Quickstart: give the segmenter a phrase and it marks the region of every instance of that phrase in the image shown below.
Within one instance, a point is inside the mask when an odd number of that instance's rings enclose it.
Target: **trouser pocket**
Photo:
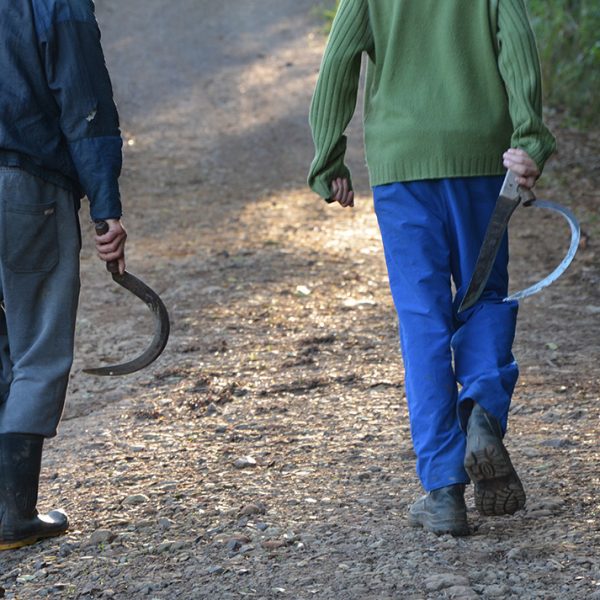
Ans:
[[[35,205],[21,204],[17,206],[5,207],[4,222],[4,230],[2,234],[2,258],[5,265],[14,272],[21,273],[48,272],[52,270],[58,262],[58,241],[56,215],[56,201]]]

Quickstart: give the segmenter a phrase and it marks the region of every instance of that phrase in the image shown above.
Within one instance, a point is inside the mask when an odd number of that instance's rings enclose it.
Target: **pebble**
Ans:
[[[540,500],[531,504],[527,509],[531,511],[546,510],[559,512],[564,506],[565,502],[563,498],[559,497],[548,497]]]
[[[515,547],[517,548],[513,548],[507,552],[506,557],[511,560],[522,558],[524,554],[524,549],[521,547]]]
[[[256,460],[250,456],[241,457],[236,459],[233,464],[235,468],[239,469],[243,469],[256,466],[257,464]]]
[[[111,531],[107,529],[98,529],[92,533],[88,541],[88,545],[93,545],[104,544],[112,542],[116,538],[115,534]]]
[[[219,410],[217,406],[214,402],[212,402],[206,407],[206,411],[205,411],[207,416],[212,416],[218,414],[219,414]]]
[[[170,519],[165,517],[163,517],[158,520],[158,525],[161,530],[167,530],[171,528],[171,527],[174,523],[175,522]]]
[[[189,546],[189,542],[180,540],[181,541],[166,540],[168,541],[163,542],[157,546],[157,552],[161,553],[166,552],[175,552],[183,549]]]
[[[574,446],[578,444],[568,439],[564,438],[559,438],[557,439],[550,439],[542,441],[541,444],[543,446],[553,448],[564,448]]]
[[[485,594],[490,597],[495,598],[505,598],[509,593],[509,589],[507,585],[501,584],[496,584],[494,585],[490,585],[485,588]]]
[[[61,558],[65,558],[69,556],[76,548],[77,547],[73,544],[67,542],[60,545],[59,549],[58,554]]]
[[[428,577],[424,582],[425,588],[429,591],[435,592],[444,589],[454,587],[469,587],[470,583],[466,577],[453,574],[439,574]]]
[[[231,553],[235,553],[239,551],[243,546],[251,542],[251,538],[244,536],[238,536],[231,538],[227,541],[226,546],[227,550]]]
[[[262,514],[261,515],[266,513],[266,507],[261,503],[256,504],[252,503],[244,506],[240,511],[241,515],[249,516],[253,515]]]
[[[267,540],[262,542],[262,546],[265,550],[269,550],[270,551],[274,550],[287,546],[287,542],[282,540]]]
[[[135,494],[126,497],[121,504],[130,506],[137,505],[146,503],[150,501],[149,497],[143,494]]]
[[[444,590],[445,596],[451,599],[460,600],[475,600],[481,597],[471,587],[465,586],[455,585]]]

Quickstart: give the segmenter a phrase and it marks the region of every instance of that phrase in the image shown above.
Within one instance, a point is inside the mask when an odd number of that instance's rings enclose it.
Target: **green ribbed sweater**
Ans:
[[[523,148],[542,167],[555,148],[554,138],[542,121],[540,69],[536,45],[523,0],[342,0],[329,37],[311,107],[310,123],[316,148],[308,179],[310,187],[325,199],[330,199],[330,183],[334,177],[351,177],[344,160],[347,142],[344,132],[356,108],[362,52],[368,55],[364,116],[365,149],[371,185],[423,179],[504,174],[501,154],[510,147]]]

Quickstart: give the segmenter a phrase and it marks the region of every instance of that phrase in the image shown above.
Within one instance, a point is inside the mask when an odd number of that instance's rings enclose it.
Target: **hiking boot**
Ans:
[[[43,436],[23,434],[0,434],[0,551],[20,548],[34,543],[41,539],[60,535],[68,529],[68,519],[62,511],[53,511],[46,515],[39,515],[36,509],[43,442]]]
[[[475,501],[477,510],[483,515],[487,516],[512,514],[521,509],[525,506],[526,498],[522,484],[512,464],[508,453],[502,441],[502,431],[499,421],[479,406],[475,404],[467,425],[467,441],[464,465],[465,469],[474,483]]]
[[[464,499],[464,492],[465,486],[461,484],[456,484],[432,491],[418,500],[411,506],[408,516],[409,524],[414,527],[421,527],[438,535],[449,534],[456,536],[465,536],[470,534],[467,519],[466,507]]]

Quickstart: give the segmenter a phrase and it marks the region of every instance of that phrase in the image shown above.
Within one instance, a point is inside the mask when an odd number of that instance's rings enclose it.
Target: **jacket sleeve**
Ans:
[[[536,43],[528,18],[525,5],[523,0],[498,0],[498,16],[499,70],[504,81],[508,96],[510,116],[513,124],[512,147],[523,149],[533,158],[541,171],[547,160],[555,150],[556,146],[555,138],[543,122],[542,111],[542,79]]]
[[[118,180],[122,165],[122,141],[117,110],[113,100],[112,87],[100,42],[100,32],[95,18],[93,1],[87,0],[77,2],[62,0],[57,6],[46,30],[40,40],[48,84],[54,95],[59,111],[60,127],[65,138],[82,187],[90,202],[90,213],[93,220],[121,217],[122,211]]]
[[[373,43],[369,20],[368,5],[366,0],[342,0],[334,21],[323,59],[311,106],[309,119],[315,148],[315,154],[308,177],[308,185],[327,201],[331,201],[330,183],[336,177],[348,178],[351,187],[350,171],[344,162],[347,141],[344,132],[354,114],[357,98],[361,64],[362,51],[373,52]]]

